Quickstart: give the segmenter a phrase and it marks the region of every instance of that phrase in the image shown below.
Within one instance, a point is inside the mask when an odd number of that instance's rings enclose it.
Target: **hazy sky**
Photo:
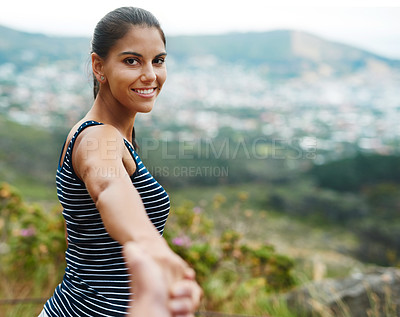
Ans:
[[[167,35],[188,34],[211,34],[238,31],[242,32],[251,31],[266,31],[276,29],[292,29],[308,31],[327,39],[355,45],[389,57],[400,58],[400,0],[245,0],[203,0],[199,1],[181,0],[96,0],[69,0],[65,1],[49,0],[12,0],[1,2],[0,7],[0,24],[28,32],[37,32],[53,35],[76,35],[91,36],[94,27],[98,20],[108,12],[120,6],[137,6],[148,10],[155,14],[160,21]]]

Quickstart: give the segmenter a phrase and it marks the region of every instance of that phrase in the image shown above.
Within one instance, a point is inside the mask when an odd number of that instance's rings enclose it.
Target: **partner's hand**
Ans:
[[[133,306],[130,312],[136,316],[163,317],[179,316],[186,317],[192,317],[199,306],[202,293],[201,289],[195,280],[195,273],[181,258],[171,251],[166,253],[168,258],[167,267],[163,261],[159,265],[160,258],[156,261],[136,243],[129,242],[124,245],[124,254],[127,264],[129,270],[132,275],[132,292],[135,293]],[[168,272],[167,268],[173,271]],[[164,253],[164,261],[166,256]]]

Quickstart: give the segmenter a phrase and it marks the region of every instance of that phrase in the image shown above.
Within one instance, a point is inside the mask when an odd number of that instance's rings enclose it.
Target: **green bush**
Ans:
[[[252,243],[246,242],[241,233],[231,229],[224,230],[220,235],[216,234],[213,223],[205,214],[202,208],[194,205],[191,201],[186,201],[173,210],[165,232],[165,237],[174,251],[184,258],[195,270],[197,274],[197,278],[205,293],[205,310],[211,310],[230,311],[238,313],[261,312],[261,308],[257,310],[261,302],[260,298],[266,299],[271,293],[286,290],[295,284],[292,275],[292,270],[294,263],[290,258],[277,253],[272,245],[254,242]],[[216,194],[211,205],[216,212],[227,201],[226,197],[220,194]],[[239,193],[238,202],[246,200],[246,195]]]
[[[64,252],[66,248],[63,219],[59,209],[54,209],[47,212],[38,206],[25,204],[16,189],[5,183],[0,185],[0,240],[1,248],[0,252],[1,270],[11,278],[28,280],[34,277],[40,279],[43,272],[49,273],[48,269],[55,274],[61,275],[60,271],[64,266]]]

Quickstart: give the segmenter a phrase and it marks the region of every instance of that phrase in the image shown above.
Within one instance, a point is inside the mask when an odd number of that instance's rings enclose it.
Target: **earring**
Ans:
[[[106,77],[102,76],[100,77],[101,81],[104,81],[106,79],[104,78]]]

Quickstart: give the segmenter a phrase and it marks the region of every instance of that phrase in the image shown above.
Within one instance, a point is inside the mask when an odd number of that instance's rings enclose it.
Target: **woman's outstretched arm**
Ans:
[[[118,130],[111,126],[103,125],[84,130],[77,138],[73,152],[73,165],[75,173],[85,184],[100,213],[106,229],[112,238],[124,245],[128,242],[134,242],[148,254],[162,269],[162,273],[167,284],[172,287],[178,282],[184,280],[189,281],[191,293],[191,306],[187,314],[194,311],[199,304],[201,291],[195,280],[194,272],[183,260],[171,250],[166,242],[159,233],[148,217],[140,196],[131,181],[123,161],[125,148],[124,141]]]

